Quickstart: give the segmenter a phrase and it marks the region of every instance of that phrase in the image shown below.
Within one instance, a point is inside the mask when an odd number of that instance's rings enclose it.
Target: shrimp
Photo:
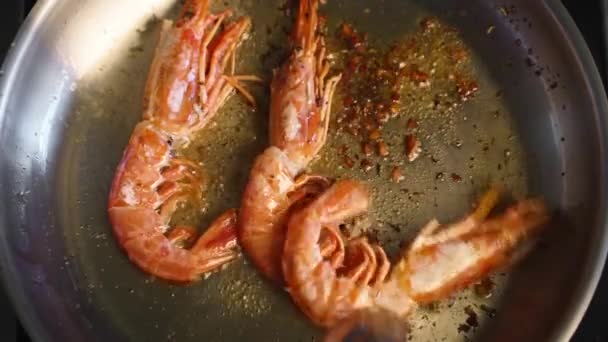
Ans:
[[[240,245],[262,274],[278,282],[282,282],[281,267],[281,258],[285,236],[285,224],[291,208],[298,199],[292,194],[303,193],[312,194],[324,190],[315,176],[303,177],[303,172],[325,143],[327,137],[332,97],[341,76],[337,75],[326,80],[330,67],[325,57],[326,51],[324,39],[318,32],[318,0],[301,0],[299,7],[299,13],[291,40],[293,52],[286,62],[274,75],[271,86],[270,123],[270,147],[256,158],[243,194],[239,214],[239,227],[238,231]],[[316,180],[316,186],[310,186],[310,180]]]
[[[451,225],[441,226],[435,218],[425,226],[411,244],[404,257],[396,267],[402,286],[416,302],[424,304],[444,298],[455,292],[481,280],[494,270],[508,265],[515,261],[517,247],[538,233],[549,219],[548,211],[543,201],[535,198],[522,200],[509,208],[502,214],[492,218],[486,219],[498,200],[499,195],[497,189],[491,189],[482,198],[476,210],[459,222]]]
[[[319,242],[323,232],[339,234],[335,226],[346,219],[364,213],[369,205],[369,196],[363,185],[353,181],[341,181],[334,185],[303,209],[293,213],[289,219],[282,265],[288,291],[293,300],[312,321],[321,326],[330,327],[362,310],[379,309],[404,318],[419,305],[447,297],[456,291],[484,277],[490,272],[507,264],[513,251],[529,235],[539,231],[548,220],[547,210],[541,200],[535,199],[524,200],[511,207],[503,214],[490,219],[485,219],[496,203],[498,196],[496,190],[491,190],[484,196],[478,209],[459,223],[441,228],[435,219],[424,228],[395,267],[391,269],[390,264],[382,248],[361,238],[338,244],[331,254],[324,251],[325,247]]]
[[[343,240],[335,226],[351,217],[364,213],[369,205],[369,194],[362,184],[353,181],[345,180],[337,183],[303,209],[292,214],[289,220],[282,262],[283,275],[292,299],[301,310],[315,323],[328,328],[359,310],[374,307],[384,308],[401,316],[405,315],[414,308],[415,304],[405,291],[401,290],[394,279],[387,279],[390,267],[390,263],[383,249],[376,245],[372,245],[364,238],[357,238],[335,249],[333,255],[323,252],[319,240],[323,233],[337,235],[336,239]]]
[[[204,234],[193,242],[197,230],[188,226],[170,226],[171,218],[180,203],[192,200],[195,205],[203,196],[202,173],[198,164],[190,160],[176,157],[177,148],[187,144],[192,135],[202,129],[234,90],[234,83],[253,78],[223,74],[237,46],[250,26],[249,18],[241,18],[220,30],[221,23],[232,14],[228,11],[217,14],[209,13],[208,0],[191,0],[186,4],[177,23],[165,22],[146,85],[143,120],[135,127],[115,173],[108,200],[108,213],[118,244],[124,249],[130,260],[145,272],[170,281],[183,282],[192,281],[234,259],[238,256],[236,233],[237,210],[231,209],[216,219]]]

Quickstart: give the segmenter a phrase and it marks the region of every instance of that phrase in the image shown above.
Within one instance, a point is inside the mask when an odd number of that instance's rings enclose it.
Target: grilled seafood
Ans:
[[[325,143],[328,130],[331,102],[336,86],[340,79],[339,75],[326,79],[330,68],[325,58],[325,41],[318,31],[318,0],[301,0],[299,7],[299,13],[291,40],[293,52],[286,63],[275,73],[271,86],[270,123],[270,146],[255,161],[244,192],[239,213],[239,242],[246,253],[261,272],[266,276],[281,283],[281,258],[285,236],[285,225],[289,210],[296,200],[292,194],[302,192],[299,188],[323,190],[323,186],[309,186],[311,179],[319,181],[319,177],[302,177],[301,174]]]
[[[510,254],[526,236],[539,230],[548,219],[547,210],[542,201],[533,199],[520,202],[495,218],[485,219],[496,203],[498,196],[497,190],[490,190],[483,198],[477,210],[459,223],[442,227],[434,220],[425,227],[406,252],[405,257],[389,272],[390,264],[382,248],[362,238],[335,244],[330,253],[319,241],[323,233],[334,235],[334,239],[341,240],[336,225],[351,217],[365,212],[369,204],[369,197],[364,186],[354,181],[340,181],[333,186],[306,207],[293,213],[289,220],[282,263],[283,273],[292,299],[310,319],[320,326],[330,327],[359,310],[379,308],[404,317],[419,304],[444,298],[461,288],[481,279],[498,267],[503,266],[510,260]]]
[[[236,224],[236,210],[232,209],[221,215],[197,241],[192,244],[196,230],[192,227],[170,227],[171,217],[181,202],[201,200],[202,192],[201,170],[195,162],[175,156],[176,148],[188,143],[190,137],[206,125],[241,81],[255,79],[250,76],[237,76],[225,74],[231,56],[251,24],[249,18],[241,18],[220,31],[220,26],[230,15],[229,11],[216,14],[210,13],[208,0],[191,0],[186,4],[176,24],[165,23],[146,85],[143,121],[136,126],[116,171],[109,197],[108,212],[117,241],[132,261],[143,270],[155,276],[173,281],[191,281],[237,257]],[[190,250],[183,248],[191,244]]]
[[[491,189],[482,198],[476,210],[464,219],[454,224],[442,226],[435,220],[430,221],[421,231],[410,246],[404,257],[396,266],[396,272],[399,276],[400,282],[410,296],[418,303],[426,303],[444,298],[455,292],[484,278],[491,272],[510,263],[513,252],[527,238],[539,231],[549,219],[548,211],[541,199],[528,199],[520,201],[498,216],[486,219],[498,200],[499,194],[497,189]]]
[[[312,321],[319,325],[329,327],[359,309],[378,306],[403,316],[413,308],[414,303],[393,278],[386,280],[390,266],[388,259],[382,248],[371,244],[364,238],[359,238],[341,245],[330,253],[323,253],[319,240],[323,233],[333,235],[337,239],[342,240],[336,225],[348,218],[365,212],[369,204],[369,196],[365,187],[355,181],[340,181],[303,209],[292,214],[289,221],[282,262],[283,274],[290,294],[293,300]]]

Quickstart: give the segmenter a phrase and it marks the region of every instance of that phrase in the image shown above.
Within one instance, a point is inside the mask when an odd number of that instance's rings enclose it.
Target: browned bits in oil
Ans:
[[[469,325],[465,324],[460,324],[458,327],[458,332],[461,333],[466,333],[472,328]]]
[[[344,157],[343,155],[343,166],[347,168],[351,168],[353,167],[355,163],[351,157],[345,155]]]
[[[390,113],[391,117],[395,117],[399,115],[400,109],[400,107],[398,103],[396,102],[392,104],[391,104],[389,108]]]
[[[350,47],[356,49],[360,49],[360,47],[364,45],[367,36],[363,34],[359,34],[354,30],[353,26],[347,23],[343,23],[340,28],[340,37],[349,44]]]
[[[385,157],[389,155],[389,150],[387,144],[383,141],[379,141],[377,147],[378,145],[378,154],[381,156]]]
[[[464,311],[467,316],[466,321],[458,326],[458,332],[461,333],[467,333],[472,329],[479,327],[478,316],[470,305],[464,308]]]
[[[424,112],[430,110],[448,115],[455,115],[455,110],[477,93],[479,87],[473,73],[471,62],[471,52],[463,41],[458,31],[433,17],[420,21],[420,29],[404,37],[400,37],[387,47],[376,45],[369,39],[367,34],[357,29],[354,25],[347,23],[340,25],[336,33],[338,47],[343,51],[335,61],[343,76],[338,91],[342,98],[343,110],[335,112],[338,130],[350,134],[361,144],[365,158],[371,158],[368,147],[362,144],[376,143],[378,156],[388,157],[388,147],[380,141],[394,138],[383,133],[384,125],[391,120],[405,113],[419,113],[420,118],[425,116]],[[414,134],[420,123],[410,117],[402,134],[407,135],[405,143],[405,153],[409,161],[417,160],[422,151],[421,141]]]
[[[460,46],[455,46],[457,47],[452,48],[450,52],[450,56],[455,63],[460,63],[467,62],[469,59],[469,53],[464,47]]]
[[[343,103],[345,107],[349,107],[349,106],[353,105],[354,100],[352,96],[348,95],[350,96],[346,96],[343,100]]]
[[[401,98],[401,97],[398,92],[393,92],[391,95],[391,102],[394,103],[399,103]]]
[[[426,31],[437,27],[437,21],[433,18],[424,18],[420,23],[421,28]]]
[[[404,178],[404,177],[401,171],[400,167],[396,166],[392,168],[391,175],[391,179],[392,181],[397,183],[403,180]]]
[[[416,120],[412,118],[409,118],[407,122],[406,127],[409,129],[416,129],[418,126],[418,124]]]
[[[418,158],[421,152],[421,143],[419,139],[415,136],[411,134],[407,135],[406,136],[406,147],[405,152],[407,157],[410,162],[412,162]]]
[[[374,140],[374,141],[379,139],[381,136],[380,131],[377,129],[375,129],[371,131],[369,135],[369,139]]]
[[[462,177],[459,175],[455,173],[452,173],[451,176],[452,181],[455,182],[460,182],[462,181]]]
[[[418,70],[414,70],[410,73],[409,78],[409,79],[417,84],[419,84],[428,81],[429,77],[430,76],[426,73]]]
[[[318,26],[321,31],[325,30],[327,23],[327,17],[324,15],[319,15],[318,18]]]
[[[470,306],[466,306],[464,310],[467,315],[466,324],[473,328],[475,328],[479,326],[478,318],[477,315],[471,306],[469,305]]]
[[[341,33],[344,39],[352,39],[352,38],[354,35],[354,28],[349,24],[345,23],[341,25]]]
[[[457,86],[457,91],[460,97],[461,101],[465,102],[474,96],[477,92],[479,88],[479,87],[476,81],[472,80],[471,80],[462,79],[458,81]]]
[[[474,291],[476,295],[482,298],[487,298],[491,297],[493,289],[494,289],[495,285],[493,281],[489,278],[487,278],[474,285]]]
[[[363,159],[360,164],[361,165],[361,169],[367,172],[371,170],[372,170],[373,166],[372,162],[367,159]]]
[[[372,130],[376,129],[376,123],[373,121],[369,119],[367,119],[362,123],[365,130],[369,132],[374,131]]]
[[[373,153],[373,149],[371,145],[372,144],[367,143],[363,143],[362,146],[362,152],[366,157],[370,157]]]
[[[347,132],[356,137],[360,136],[359,135],[359,131],[356,127],[352,126],[348,126],[350,127],[347,127]]]
[[[343,144],[338,147],[337,151],[342,160],[342,166],[346,167],[347,168],[353,168],[355,164],[354,160],[348,155],[348,148],[347,146]]]

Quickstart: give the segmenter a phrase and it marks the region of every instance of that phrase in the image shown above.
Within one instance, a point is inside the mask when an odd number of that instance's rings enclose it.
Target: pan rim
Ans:
[[[599,141],[599,158],[600,189],[597,221],[600,237],[591,241],[591,250],[584,261],[584,271],[572,297],[573,301],[562,315],[562,328],[555,331],[553,340],[567,341],[571,339],[579,325],[596,291],[608,253],[608,206],[607,202],[608,186],[608,170],[606,166],[608,149],[608,103],[604,86],[601,80],[598,69],[580,32],[567,10],[559,0],[545,0],[544,6],[566,39],[565,43],[577,62],[577,67],[580,72],[589,93]],[[0,133],[5,130],[4,124],[7,113],[8,101],[12,92],[15,78],[23,68],[22,59],[29,49],[34,38],[42,29],[43,25],[58,2],[53,0],[46,0],[37,2],[19,30],[11,49],[7,53],[1,69],[4,73],[0,80]],[[51,335],[44,327],[40,316],[28,302],[25,292],[21,286],[16,286],[19,282],[13,257],[9,252],[6,235],[8,227],[4,207],[0,205],[0,270],[3,285],[8,294],[19,319],[32,339],[36,341],[47,341]],[[0,192],[5,187],[0,181]]]
[[[8,114],[7,110],[8,102],[13,86],[13,82],[22,67],[21,63],[23,55],[28,51],[33,39],[49,16],[57,1],[51,0],[44,0],[36,3],[24,21],[7,53],[1,68],[3,75],[0,79],[0,134],[4,131],[5,118]],[[44,329],[38,314],[31,305],[26,305],[27,301],[26,294],[22,287],[13,285],[19,282],[16,276],[17,272],[15,265],[8,250],[6,234],[8,228],[4,207],[0,205],[0,268],[3,287],[7,293],[19,320],[33,341],[50,341],[49,331]],[[0,181],[0,191],[4,191],[4,184]]]
[[[608,102],[605,89],[598,69],[587,44],[576,24],[560,0],[548,0],[543,2],[548,13],[552,15],[555,23],[560,29],[562,35],[567,38],[565,42],[577,62],[577,66],[586,86],[592,102],[593,114],[595,120],[599,143],[599,159],[598,163],[599,169],[599,203],[597,217],[597,221],[600,237],[590,242],[593,247],[586,258],[581,280],[577,286],[572,297],[573,303],[566,308],[566,313],[562,315],[562,329],[558,329],[554,334],[554,340],[568,341],[573,337],[581,322],[594,296],[605,266],[608,250],[608,207],[606,203],[608,191],[608,184],[606,180],[608,173],[606,156],[608,143]]]

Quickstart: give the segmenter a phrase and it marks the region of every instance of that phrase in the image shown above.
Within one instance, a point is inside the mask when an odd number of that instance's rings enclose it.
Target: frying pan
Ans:
[[[244,258],[204,280],[184,287],[150,278],[131,265],[113,239],[106,215],[106,200],[112,176],[131,131],[140,116],[144,83],[159,29],[159,18],[176,14],[174,0],[105,1],[97,0],[39,1],[27,19],[5,61],[0,84],[0,256],[3,279],[21,319],[31,336],[37,341],[218,340],[311,340],[322,335],[293,307],[285,293],[262,280]],[[527,194],[542,195],[556,212],[554,222],[533,253],[510,272],[496,277],[497,288],[491,300],[480,300],[469,290],[435,306],[423,309],[411,320],[413,338],[421,340],[566,341],[571,337],[589,303],[602,270],[608,246],[606,195],[607,103],[597,70],[576,28],[558,0],[535,1],[513,0],[507,4],[477,0],[456,1],[386,0],[381,2],[333,0],[323,7],[331,27],[346,19],[379,41],[389,42],[415,29],[422,16],[435,15],[457,28],[472,50],[481,88],[479,96],[464,106],[451,126],[465,144],[457,154],[440,142],[426,147],[444,160],[437,165],[424,158],[410,165],[403,185],[428,195],[407,203],[400,223],[406,240],[431,216],[449,222],[469,209],[469,203],[488,181],[499,179],[512,188],[516,197]],[[193,153],[204,160],[211,177],[219,179],[210,185],[208,210],[200,220],[202,225],[224,209],[236,205],[253,157],[266,146],[267,89],[258,89],[259,111],[252,111],[235,97],[227,104]],[[292,18],[286,17],[282,2],[241,0],[215,4],[234,6],[239,14],[251,15],[254,25],[252,36],[240,49],[238,69],[267,76],[281,61],[285,36],[280,27],[288,28]],[[467,332],[458,330],[468,305],[479,315],[480,327]],[[403,200],[390,191],[374,195],[377,211]],[[457,185],[439,180],[434,174],[452,170],[464,173],[467,181]],[[510,165],[499,171],[495,168],[509,150]],[[481,304],[497,309],[494,318],[483,314]],[[494,143],[487,151],[474,142],[491,139]],[[342,172],[319,163],[318,169],[327,173]],[[441,118],[428,118],[428,126],[441,125]],[[477,163],[467,170],[469,156],[474,156]],[[337,143],[330,141],[327,152]]]

